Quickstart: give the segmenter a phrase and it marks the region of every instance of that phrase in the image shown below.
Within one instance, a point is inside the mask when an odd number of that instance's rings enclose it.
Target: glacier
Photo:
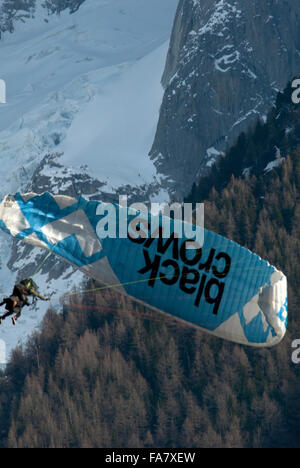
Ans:
[[[25,190],[38,166],[46,155],[56,153],[60,155],[62,184],[64,173],[82,170],[83,164],[87,174],[104,182],[107,191],[114,191],[121,185],[137,185],[152,182],[157,176],[155,166],[147,157],[155,134],[163,92],[161,81],[178,0],[86,0],[74,14],[64,11],[59,15],[48,15],[42,0],[38,0],[34,17],[15,25],[15,31],[11,34],[7,32],[3,34],[0,42],[1,78],[5,80],[7,88],[7,103],[0,105],[0,171],[1,181],[0,196]],[[18,273],[24,270],[28,276],[33,273],[27,270],[30,263],[32,272],[42,260],[44,254],[38,247],[28,253],[22,245],[18,245],[18,259],[11,263],[12,240],[4,234],[0,234],[0,297],[10,294]],[[49,304],[39,303],[35,307],[25,309],[15,328],[8,319],[0,327],[0,339],[5,343],[7,359],[16,344],[23,344],[31,333],[39,326]],[[49,270],[42,268],[35,279],[43,295],[51,294],[51,304],[59,310],[59,299],[62,293],[80,285],[85,279],[84,275],[69,267],[56,279],[49,280]],[[155,197],[163,201],[167,195],[162,189]],[[53,267],[55,260],[52,256],[49,261]]]

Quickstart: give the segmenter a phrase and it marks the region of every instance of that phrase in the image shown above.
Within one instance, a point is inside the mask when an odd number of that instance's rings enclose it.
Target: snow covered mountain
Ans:
[[[0,105],[0,172],[1,180],[0,197],[7,193],[32,190],[39,192],[47,191],[81,195],[90,198],[115,199],[118,193],[128,193],[140,199],[167,199],[167,193],[161,192],[161,179],[148,155],[155,134],[163,92],[161,82],[177,0],[86,0],[78,4],[71,15],[68,8],[56,15],[42,6],[45,2],[38,0],[30,3],[30,8],[13,21],[12,34],[3,27],[0,45],[1,79],[5,80],[7,88],[7,103]],[[0,233],[0,296],[9,294],[16,278],[32,275],[43,260],[45,253],[37,248],[32,250],[19,243],[15,245],[7,235]],[[41,294],[52,294],[52,305],[58,307],[61,293],[81,283],[85,277],[51,256],[42,266],[35,279],[40,286]],[[27,309],[15,328],[7,320],[0,328],[0,339],[5,341],[8,354],[18,341],[26,338],[39,323],[48,305],[41,302],[35,310]]]
[[[276,0],[180,0],[173,29],[163,81],[165,92],[156,135],[151,154],[158,171],[168,177],[170,189],[174,191],[174,196],[179,198],[186,194],[194,181],[207,172],[215,160],[226,148],[231,146],[239,134],[244,131],[260,117],[263,119],[272,106],[278,91],[282,91],[290,80],[299,75],[300,69],[300,3],[293,0],[280,1]]]

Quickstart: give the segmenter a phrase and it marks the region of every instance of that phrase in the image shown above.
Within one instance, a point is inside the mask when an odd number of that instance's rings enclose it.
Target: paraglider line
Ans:
[[[149,278],[140,280],[130,281],[131,282],[116,283],[111,285],[107,285],[102,287],[86,290],[78,291],[70,293],[63,294],[63,297],[66,297],[78,294],[82,294],[87,293],[94,292],[102,290],[110,289],[124,286],[131,285],[144,282],[154,281],[160,279],[166,278],[166,275],[162,275],[154,278]],[[179,276],[178,274],[177,277]]]
[[[51,257],[49,256],[53,254],[52,253],[51,250],[45,257],[42,261],[38,266],[34,272],[32,276],[33,277],[38,273],[47,259],[47,258]]]

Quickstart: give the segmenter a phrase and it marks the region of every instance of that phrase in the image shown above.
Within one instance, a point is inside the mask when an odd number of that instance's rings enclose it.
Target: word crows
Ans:
[[[153,288],[157,281],[161,281],[164,285],[170,286],[178,284],[181,291],[189,295],[194,295],[194,305],[198,307],[202,299],[213,306],[212,313],[217,315],[222,298],[226,282],[222,281],[229,273],[231,265],[231,258],[226,252],[218,252],[212,247],[207,253],[194,241],[179,239],[172,234],[168,239],[164,241],[160,229],[160,235],[156,238],[134,238],[129,235],[127,236],[132,242],[140,244],[143,248],[144,266],[138,272],[141,274],[149,274],[148,285]],[[172,252],[172,256],[168,255],[167,252]],[[153,253],[153,246],[156,247]]]

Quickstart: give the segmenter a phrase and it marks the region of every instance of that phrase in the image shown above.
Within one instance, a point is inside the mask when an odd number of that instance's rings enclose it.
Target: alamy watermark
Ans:
[[[6,82],[2,79],[0,79],[0,103],[5,104],[6,102]]]
[[[298,79],[294,79],[292,83],[292,88],[296,90],[292,93],[292,102],[295,104],[299,104],[300,102],[300,78]]]
[[[292,353],[291,359],[294,364],[299,364],[300,362],[300,339],[295,339],[292,343],[291,345],[293,349],[295,349]]]
[[[119,205],[108,203],[102,203],[98,205],[96,215],[100,218],[96,227],[96,231],[99,238],[126,238],[129,236],[132,238],[157,238],[158,236],[164,238],[169,238],[171,235],[176,238],[185,238],[191,241],[195,241],[198,245],[202,246],[204,241],[204,203],[198,203],[194,204],[190,203],[173,203],[170,205],[166,203],[151,203],[149,208],[143,203],[134,203],[128,206],[127,202],[128,198],[126,194],[119,197]]]
[[[6,364],[6,344],[4,340],[0,339],[0,368]]]

